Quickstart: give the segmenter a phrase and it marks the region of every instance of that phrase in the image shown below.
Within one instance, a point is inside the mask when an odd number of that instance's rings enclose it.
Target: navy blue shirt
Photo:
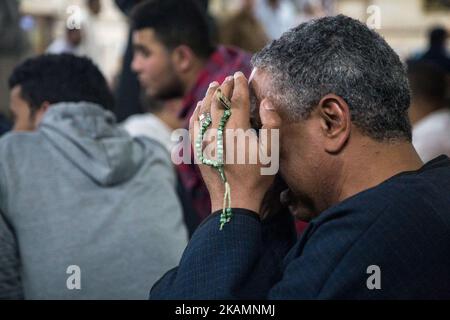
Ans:
[[[312,221],[300,239],[295,242],[290,216],[280,215],[262,223],[256,213],[241,209],[233,209],[234,218],[219,231],[219,212],[214,213],[197,229],[185,251],[178,267],[168,272],[152,289],[150,299],[413,299],[450,298],[450,158],[441,156],[425,164],[420,170],[400,173],[377,186],[359,193],[325,211]]]

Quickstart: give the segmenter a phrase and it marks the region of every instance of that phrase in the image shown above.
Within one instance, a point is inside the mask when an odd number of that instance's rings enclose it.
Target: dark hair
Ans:
[[[446,94],[447,85],[447,81],[445,72],[433,63],[422,61],[415,62],[409,63],[408,68],[408,76],[413,98],[416,97],[421,97],[427,99],[430,103],[430,100],[437,103],[442,103],[443,107]]]
[[[146,28],[154,29],[157,38],[170,50],[174,49],[180,45],[187,45],[197,55],[202,58],[207,58],[214,50],[214,45],[205,10],[201,8],[197,1],[191,0],[148,0],[137,5],[132,11],[131,16],[132,26],[133,30],[140,30]]]
[[[272,90],[268,94],[285,110],[292,120],[296,121],[307,118],[322,97],[329,93],[333,93],[344,99],[350,108],[352,122],[366,135],[378,140],[405,138],[411,141],[411,128],[407,112],[410,102],[409,87],[405,68],[398,56],[382,37],[357,20],[342,15],[326,17],[301,24],[282,35],[280,39],[273,41],[252,58],[253,66],[270,72],[273,83]]]
[[[436,27],[431,30],[430,29],[429,36],[430,46],[435,47],[443,47],[447,36],[447,31],[442,27]]]
[[[82,101],[95,103],[110,111],[114,107],[113,98],[106,81],[102,74],[90,59],[83,57],[79,57],[69,54],[61,54],[59,55],[49,54],[30,58],[15,68],[9,79],[9,87],[12,88],[18,85],[21,87],[21,95],[30,105],[32,112],[38,109],[46,101],[52,104],[60,102],[80,102]]]

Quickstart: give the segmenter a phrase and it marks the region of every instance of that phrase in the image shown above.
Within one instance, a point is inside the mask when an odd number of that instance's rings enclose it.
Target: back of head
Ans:
[[[362,23],[349,17],[338,15],[310,21],[290,30],[267,46],[253,57],[253,65],[270,73],[273,84],[273,92],[269,94],[285,111],[288,116],[294,121],[307,118],[323,96],[332,92],[345,100],[349,107],[352,121],[363,134],[379,141],[394,139],[411,140],[411,128],[407,112],[410,102],[409,88],[405,68],[398,56],[382,37]]]
[[[90,13],[94,15],[98,15],[101,11],[101,4],[100,0],[87,0],[86,3],[87,6]]]
[[[30,58],[15,68],[9,79],[9,86],[11,89],[16,86],[20,86],[23,99],[28,102],[32,111],[38,109],[46,102],[53,104],[61,102],[89,102],[97,104],[108,110],[113,110],[113,97],[109,89],[106,81],[102,74],[90,59],[83,57],[79,57],[69,54],[56,55],[50,54]]]
[[[182,45],[188,46],[195,54],[201,58],[207,58],[214,50],[214,46],[205,10],[201,8],[197,1],[191,0],[147,0],[136,6],[131,14],[132,26],[133,30],[140,30],[146,28],[153,29],[158,39],[170,50]]]
[[[410,63],[408,67],[408,76],[413,100],[417,99],[438,105],[443,108],[446,93],[447,81],[445,72],[436,65],[426,62]]]
[[[439,47],[443,48],[445,44],[445,41],[447,37],[447,32],[444,28],[439,26],[432,29],[429,34],[430,47]]]

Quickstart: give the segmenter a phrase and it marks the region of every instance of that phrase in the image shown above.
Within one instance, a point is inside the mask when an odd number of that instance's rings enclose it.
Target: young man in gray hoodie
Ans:
[[[114,116],[111,112],[113,101],[105,80],[97,68],[90,60],[70,55],[44,55],[28,60],[16,68],[10,78],[11,98],[11,110],[15,117],[14,131],[0,139],[0,298],[55,299],[146,299],[153,283],[169,268],[176,265],[187,242],[187,233],[183,223],[181,209],[175,190],[175,179],[170,157],[164,147],[149,139],[131,137],[116,125]]]

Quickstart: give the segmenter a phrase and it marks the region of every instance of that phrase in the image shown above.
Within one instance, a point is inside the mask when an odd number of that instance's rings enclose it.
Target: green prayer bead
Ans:
[[[224,165],[223,158],[224,154],[223,141],[223,134],[225,130],[226,123],[231,115],[231,111],[227,108],[224,112],[219,122],[217,132],[217,144],[216,148],[217,156],[217,160],[209,159],[203,156],[202,145],[203,147],[203,139],[204,135],[212,123],[212,119],[209,117],[205,119],[201,126],[199,134],[195,143],[195,147],[197,151],[197,156],[201,163],[208,166],[212,167],[218,171],[220,175],[223,182],[225,183],[226,189],[224,196],[224,206],[223,211],[220,216],[220,230],[222,230],[224,224],[230,222],[232,215],[231,204],[230,191],[225,174],[224,169]]]

